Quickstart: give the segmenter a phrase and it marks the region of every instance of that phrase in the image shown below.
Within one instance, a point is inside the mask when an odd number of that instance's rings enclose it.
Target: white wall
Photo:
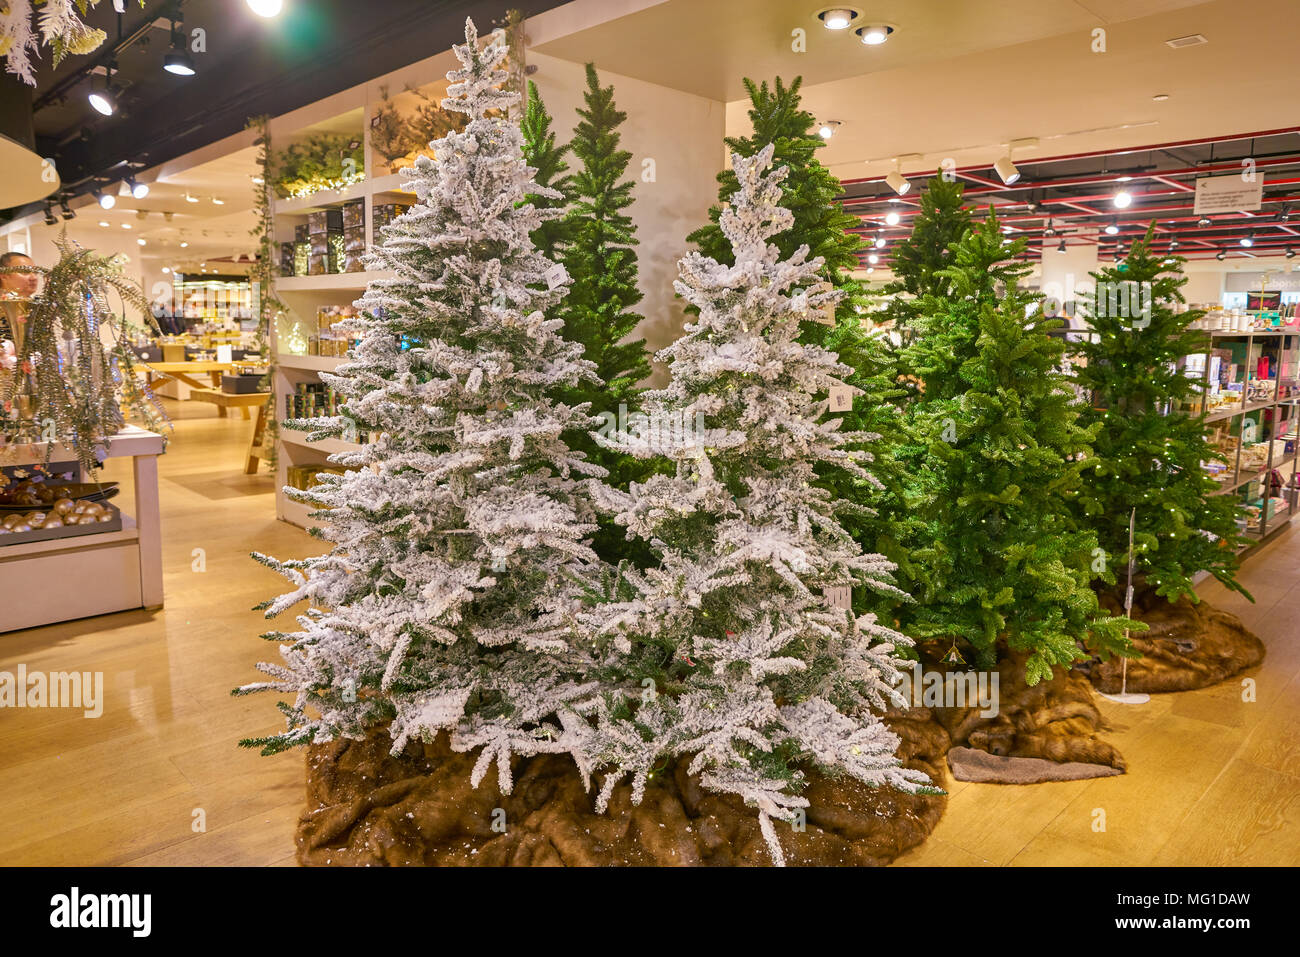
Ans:
[[[724,162],[725,104],[618,74],[596,61],[601,86],[614,86],[614,103],[628,117],[619,130],[622,147],[632,153],[628,174],[636,181],[630,213],[638,232],[639,289],[646,296],[636,308],[645,318],[633,335],[644,336],[651,352],[678,338],[685,316],[672,288],[679,258],[691,248],[684,237],[707,221],[708,209],[717,199],[716,175]],[[578,121],[575,110],[582,105],[586,82],[584,65],[528,51],[528,63],[539,68],[531,77],[552,117],[558,143],[568,142]],[[654,160],[654,182],[643,181],[643,160]],[[650,381],[657,385],[667,381],[664,370],[657,367]]]

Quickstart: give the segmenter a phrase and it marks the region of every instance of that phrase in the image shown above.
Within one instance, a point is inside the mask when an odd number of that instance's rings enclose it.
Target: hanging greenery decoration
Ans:
[[[267,366],[267,373],[258,385],[261,391],[271,392],[276,368],[274,352],[271,347],[272,325],[288,308],[274,295],[273,282],[277,253],[274,225],[273,192],[266,185],[271,182],[272,158],[269,129],[269,117],[263,115],[250,119],[248,127],[256,131],[254,143],[258,148],[258,183],[254,183],[254,210],[257,223],[252,233],[259,245],[249,279],[257,290],[257,328],[255,347]],[[279,428],[272,395],[268,400],[263,446],[269,450],[266,460],[274,471],[277,464]]]
[[[4,57],[6,71],[16,76],[29,86],[36,85],[31,57],[38,56],[41,42],[51,49],[53,65],[57,66],[69,54],[86,55],[99,48],[107,36],[104,31],[87,25],[83,19],[101,0],[35,0],[0,0],[0,57]],[[33,26],[34,6],[40,11]]]
[[[319,134],[311,136],[300,142],[291,144],[272,158],[270,176],[267,180],[280,198],[304,197],[323,190],[338,189],[363,181],[365,177],[364,152],[360,133],[354,134]]]
[[[88,472],[103,454],[105,442],[125,426],[125,408],[136,415],[151,432],[170,424],[158,400],[137,378],[137,360],[129,345],[133,337],[147,331],[127,318],[126,305],[138,309],[153,333],[158,332],[142,289],[122,272],[123,257],[102,257],[68,239],[64,231],[56,242],[60,258],[52,268],[33,265],[0,267],[0,273],[37,272],[43,277],[44,292],[22,303],[10,318],[15,344],[15,369],[0,382],[0,406],[7,415],[30,413],[40,437],[50,451],[60,442],[75,450],[83,470]],[[115,292],[123,308],[115,312],[109,299]]]

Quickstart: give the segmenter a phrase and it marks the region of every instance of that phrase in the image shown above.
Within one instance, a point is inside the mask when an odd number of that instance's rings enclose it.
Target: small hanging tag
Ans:
[[[829,409],[833,412],[849,412],[852,408],[852,389],[847,386],[835,386],[830,389],[829,394]]]
[[[831,607],[847,610],[851,608],[851,590],[849,586],[829,586],[824,589],[824,596]]]
[[[815,321],[821,324],[832,325],[836,325],[836,304],[832,302],[824,305],[820,307],[814,312],[813,317]]]
[[[548,290],[553,290],[569,281],[569,277],[563,265],[556,262],[544,272],[544,277],[547,284]]]

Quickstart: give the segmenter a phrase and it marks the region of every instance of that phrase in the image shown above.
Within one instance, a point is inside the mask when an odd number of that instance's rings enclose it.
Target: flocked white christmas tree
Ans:
[[[295,588],[266,605],[268,618],[306,601],[297,632],[266,635],[282,642],[283,664],[258,664],[273,680],[238,688],[295,694],[285,733],[249,742],[269,753],[294,745],[361,735],[389,721],[393,751],[448,730],[455,750],[483,749],[474,773],[476,785],[495,758],[504,791],[510,791],[510,755],[573,751],[589,767],[588,738],[561,726],[576,719],[568,704],[592,696],[594,663],[575,619],[583,595],[593,588],[599,567],[585,540],[595,528],[586,478],[605,473],[569,450],[560,434],[594,424],[587,412],[551,401],[551,391],[595,376],[578,343],[566,342],[542,312],[566,293],[564,271],[535,252],[528,234],[560,210],[543,213],[523,201],[525,194],[549,195],[523,160],[520,129],[505,116],[516,94],[498,88],[507,45],[499,32],[481,49],[470,21],[443,107],[468,114],[468,126],[433,143],[437,159],[419,158],[407,180],[419,202],[389,227],[368,265],[397,275],[373,281],[359,304],[371,315],[354,323],[362,341],[336,373],[321,376],[345,401],[341,417],[307,420],[313,438],[378,434],[378,440],[330,458],[351,470],[293,497],[314,506],[333,548],[328,554],[296,562],[255,556],[290,579]]]
[[[809,259],[806,245],[784,262],[768,239],[790,227],[792,215],[778,204],[786,168],[766,172],[774,151],[770,145],[753,158],[732,157],[739,184],[719,222],[736,255],[733,267],[693,252],[681,261],[676,290],[700,312],[683,336],[657,356],[671,363],[671,382],[665,390],[647,394],[643,427],[601,441],[640,456],[666,455],[676,461],[676,475],[657,475],[628,493],[598,488],[598,498],[630,532],[648,539],[663,562],[659,568],[627,575],[636,595],[601,607],[589,619],[614,640],[629,675],[642,675],[643,692],[623,714],[596,703],[603,758],[613,765],[598,800],[604,804],[617,781],[630,775],[637,800],[657,764],[668,756],[695,755],[688,769],[709,789],[738,794],[759,811],[760,826],[776,861],[783,857],[773,819],[792,820],[808,800],[799,795],[803,764],[912,792],[930,786],[924,774],[901,767],[894,753],[899,741],[872,710],[905,703],[893,687],[900,681],[891,652],[909,640],[874,620],[831,605],[825,595],[854,586],[890,590],[892,565],[880,555],[865,555],[839,524],[829,494],[813,485],[816,465],[830,463],[868,480],[861,444],[872,436],[839,432],[840,421],[828,415],[832,395],[841,400],[848,368],[830,351],[796,342],[800,322],[814,320],[841,295],[816,277],[822,259]]]

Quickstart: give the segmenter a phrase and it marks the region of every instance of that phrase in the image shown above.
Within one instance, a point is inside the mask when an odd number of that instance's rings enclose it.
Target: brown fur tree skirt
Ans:
[[[380,728],[363,741],[339,741],[310,747],[307,759],[308,810],[301,816],[297,836],[299,862],[314,865],[479,865],[484,866],[769,865],[772,861],[759,829],[756,812],[734,796],[705,792],[685,773],[686,759],[650,783],[640,806],[631,806],[629,785],[615,789],[607,814],[597,814],[570,757],[549,755],[515,761],[513,795],[501,795],[492,772],[473,790],[468,782],[475,756],[451,752],[443,735],[434,745],[413,745],[398,759],[387,754],[392,741]],[[789,865],[882,865],[926,839],[942,815],[947,795],[911,795],[889,789],[871,789],[849,778],[831,780],[811,772],[804,795],[810,800],[804,832],[776,823]],[[925,771],[938,786],[944,786],[948,736],[924,708],[887,715],[887,721],[900,738],[899,756],[907,766]]]
[[[1148,625],[1150,630],[1131,636],[1132,643],[1144,657],[1127,661],[1127,690],[1131,692],[1154,693],[1196,689],[1211,686],[1262,662],[1266,651],[1262,641],[1234,615],[1212,607],[1203,600],[1195,604],[1185,597],[1173,604],[1149,589],[1135,594],[1133,616]],[[1113,694],[1121,691],[1123,663],[1119,658],[1095,663],[1091,666],[1091,680],[1101,692]],[[1102,605],[1113,614],[1122,614],[1122,605],[1112,593],[1101,595]]]
[[[986,716],[979,705],[933,708],[935,716],[948,732],[953,747],[964,746],[999,756],[1021,758],[1039,758],[1058,763],[1073,762],[1124,771],[1127,765],[1118,751],[1098,735],[1107,726],[1095,702],[1095,694],[1087,678],[1075,671],[1058,671],[1054,678],[1031,687],[1026,684],[1025,654],[1008,654],[998,668],[998,714]],[[1010,784],[1031,782],[1012,772],[1003,781],[993,777],[983,778]],[[944,667],[931,663],[926,668],[943,671]]]

